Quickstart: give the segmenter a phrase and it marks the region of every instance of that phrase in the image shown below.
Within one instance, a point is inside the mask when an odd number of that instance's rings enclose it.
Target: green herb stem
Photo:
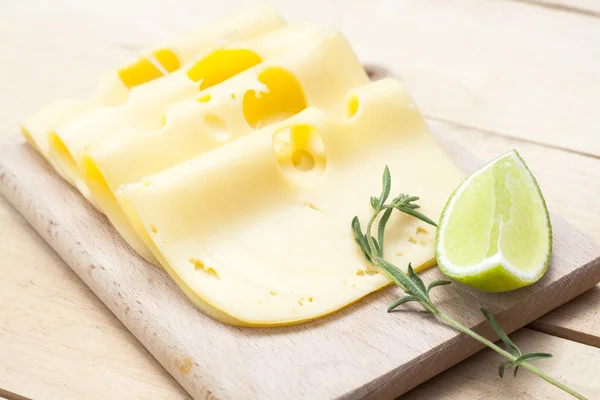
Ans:
[[[517,357],[504,350],[493,342],[478,334],[460,323],[447,314],[438,310],[431,302],[420,302],[427,310],[459,331],[464,333],[470,336],[476,340],[482,343],[496,352],[512,361],[516,361]],[[559,382],[527,362],[523,362],[518,365],[537,375],[556,387],[568,393],[574,397],[581,400],[586,400],[588,399],[574,390]],[[372,226],[380,212],[390,207],[385,205],[380,211],[373,214],[367,226],[367,239],[372,252],[376,248],[370,234]],[[386,269],[384,268],[375,261],[376,265],[378,266],[390,277]]]
[[[455,320],[447,314],[438,310],[434,306],[433,314],[443,320],[456,329],[468,335],[482,343],[498,353],[514,362],[518,358],[511,354],[484,337],[471,330]],[[527,362],[519,363],[519,366],[524,368],[537,375],[556,387],[568,393],[574,397],[581,400],[587,400],[587,398],[570,388],[556,380]]]
[[[373,237],[370,234],[372,230],[372,226],[379,214],[381,210],[373,214],[368,223],[366,232],[370,233],[367,235],[367,240],[370,248],[374,255],[375,253],[375,246],[373,241]]]
[[[437,226],[434,221],[418,211],[419,205],[414,203],[419,197],[401,194],[388,204],[384,204],[390,194],[391,178],[389,170],[386,166],[383,176],[383,188],[380,197],[371,197],[371,205],[374,211],[369,221],[366,230],[363,234],[358,217],[353,218],[352,225],[355,240],[361,249],[368,262],[379,268],[398,286],[405,292],[405,296],[398,299],[388,308],[388,312],[400,305],[409,302],[416,301],[427,311],[457,330],[468,335],[508,359],[499,366],[499,373],[502,378],[506,368],[514,368],[515,377],[519,367],[523,367],[563,391],[580,400],[587,400],[584,396],[554,379],[527,362],[538,359],[552,357],[550,353],[531,353],[523,354],[519,348],[512,342],[490,312],[485,309],[481,310],[501,340],[507,347],[506,351],[496,344],[463,325],[447,314],[438,310],[431,300],[429,294],[430,290],[435,287],[449,284],[452,282],[441,280],[435,281],[426,286],[422,279],[414,272],[410,264],[406,273],[384,259],[384,230],[392,211],[386,211],[394,209],[414,217],[426,223]],[[374,223],[382,212],[388,212],[380,219],[378,231],[379,243],[371,234]]]

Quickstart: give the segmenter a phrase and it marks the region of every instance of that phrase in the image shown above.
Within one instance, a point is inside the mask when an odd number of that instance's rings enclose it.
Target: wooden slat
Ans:
[[[442,137],[460,144],[482,158],[490,160],[513,148],[517,149],[523,157],[536,177],[545,196],[549,209],[560,214],[591,237],[600,243],[600,203],[597,198],[600,191],[600,158],[586,157],[566,151],[546,147],[450,124],[433,121],[429,121],[430,128]],[[591,345],[600,346],[600,285],[575,300],[546,315],[531,325],[532,328],[548,333]]]
[[[347,0],[341,8],[338,2],[278,0],[274,2],[290,20],[308,19],[340,26],[363,60],[386,64],[404,79],[426,115],[508,135],[600,155],[600,143],[593,133],[600,131],[600,103],[596,100],[600,87],[600,55],[598,18],[550,9],[520,2],[487,0],[461,0],[377,1]],[[81,84],[91,89],[100,71],[142,45],[161,41],[168,36],[237,9],[246,2],[239,0],[230,0],[215,7],[209,2],[180,1],[176,8],[158,0],[124,2],[115,0],[82,3],[75,1],[60,0],[61,6],[43,10],[27,8],[6,19],[6,30],[11,36],[2,88],[14,97],[4,97],[0,105],[13,111],[9,117],[12,126],[17,123],[25,111],[61,94],[66,94]],[[13,76],[29,76],[28,82],[12,78]],[[26,102],[15,105],[15,97]],[[77,69],[68,65],[76,59]],[[138,21],[132,30],[131,19]]]
[[[545,332],[553,335],[600,348],[600,285],[599,285],[573,300],[530,324],[530,328]]]
[[[600,47],[591,44],[600,42],[600,31],[597,18],[554,10],[518,2],[467,1],[443,1],[395,2],[365,15],[367,19],[378,19],[377,27],[369,28],[369,34],[353,35],[354,29],[349,28],[351,40],[362,56],[382,61],[404,79],[424,113],[429,116],[532,141],[573,149],[585,153],[600,155],[600,142],[593,133],[600,131],[600,104],[595,96],[600,90]],[[386,34],[393,38],[392,42],[372,39],[375,34],[380,37]]]
[[[451,369],[446,371],[401,397],[402,400],[439,399],[489,399],[506,400],[523,399],[538,400],[571,398],[567,394],[533,374],[521,368],[515,379],[510,369],[502,379],[498,375],[498,366],[504,359],[490,349],[486,349]],[[600,387],[597,380],[600,369],[600,349],[526,329],[522,329],[510,337],[525,352],[547,352],[553,354],[553,358],[534,361],[533,364],[552,377],[567,385],[590,399],[600,398]]]
[[[188,398],[182,389],[83,283],[8,204],[0,195],[0,365],[0,388],[36,399],[92,398],[97,399],[137,398],[150,399],[183,399]]]
[[[189,399],[188,395],[180,386],[71,270],[0,195],[0,284],[0,388],[32,398],[57,399],[77,398],[100,399],[138,398],[143,399]],[[133,11],[112,15],[117,27],[116,32],[111,29],[111,15],[101,13],[102,7],[85,11],[73,9],[77,3],[59,5],[56,1],[50,9],[41,2],[25,1],[13,4],[12,14],[3,15],[0,24],[0,52],[3,63],[0,79],[0,136],[15,132],[18,123],[31,111],[56,97],[64,96],[85,98],[94,89],[98,76],[108,68],[134,55],[139,48],[137,44],[129,45],[130,37],[125,30],[125,20],[132,17]],[[158,31],[150,24],[138,22],[135,28],[127,30],[137,36],[137,43],[161,40],[152,34]]]
[[[577,13],[590,16],[600,17],[600,3],[595,0],[515,0],[522,2],[549,8],[562,12],[568,12]]]

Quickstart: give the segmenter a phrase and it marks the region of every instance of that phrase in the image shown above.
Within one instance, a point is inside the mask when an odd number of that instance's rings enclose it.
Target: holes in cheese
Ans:
[[[274,134],[272,139],[274,152],[278,162],[281,172],[289,179],[296,184],[305,185],[318,182],[319,178],[324,174],[327,164],[327,158],[325,145],[320,133],[314,126],[306,124],[299,124],[281,129]],[[321,211],[309,201],[304,202],[310,209]]]
[[[350,89],[366,83],[368,78],[348,43],[338,31],[327,30],[315,33],[287,51],[200,93],[170,106],[167,111],[167,124],[155,132],[120,131],[93,144],[87,151],[104,177],[107,186],[90,184],[92,192],[109,218],[123,236],[142,238],[129,243],[139,252],[146,255],[150,249],[142,244],[150,242],[148,223],[140,223],[115,196],[120,188],[171,168],[192,158],[239,140],[262,126],[306,109],[307,105],[317,107],[328,113],[341,114],[344,107],[344,98]],[[305,133],[300,135],[301,128],[296,128],[296,134],[288,135],[289,151],[281,162],[289,166],[286,176],[293,186],[308,186],[320,180],[327,162],[324,145],[318,133],[312,132],[310,127],[305,127]],[[319,219],[326,212],[321,203],[299,197],[293,206]],[[277,146],[270,136],[268,149],[271,155]],[[314,204],[319,210],[302,205],[304,201]],[[163,238],[166,233],[161,226],[155,224]],[[84,171],[84,179],[95,179]],[[96,189],[111,193],[95,193]],[[164,80],[172,79],[176,72]],[[257,190],[254,184],[251,190]]]
[[[131,129],[140,129],[153,131],[160,130],[164,121],[163,115],[171,105],[196,93],[200,90],[212,87],[261,62],[262,58],[269,58],[285,51],[286,46],[306,41],[313,36],[318,36],[313,25],[301,25],[286,28],[263,37],[261,36],[247,42],[237,43],[232,48],[208,49],[200,56],[198,61],[190,63],[179,71],[162,78],[133,87],[126,102],[116,107],[96,107],[92,113],[56,130],[57,135],[61,137],[63,143],[78,164],[85,148],[95,143],[99,143],[117,131],[124,132]],[[85,188],[84,178],[74,170],[65,167],[70,175],[67,180]],[[212,100],[203,96],[198,100]]]
[[[234,14],[210,24],[205,25],[170,40],[166,45],[148,52],[148,57],[141,57],[133,62],[111,71],[100,79],[97,91],[91,99],[86,101],[72,100],[59,100],[35,112],[24,121],[23,126],[29,134],[28,139],[45,158],[52,163],[47,145],[49,132],[54,131],[77,117],[88,114],[94,107],[113,106],[124,104],[130,96],[133,89],[163,76],[165,72],[172,72],[193,60],[199,53],[204,52],[220,43],[224,45],[252,40],[260,36],[267,35],[273,31],[283,29],[285,22],[275,9],[268,5],[261,4],[245,8]],[[271,45],[267,43],[259,48],[257,54],[270,55],[272,50],[278,50],[291,43],[284,38]],[[302,36],[300,30],[295,31],[296,36]]]
[[[222,118],[214,114],[206,114],[203,118],[204,123],[208,129],[208,133],[218,142],[225,142],[231,139],[232,134],[225,120]]]
[[[351,119],[357,114],[359,107],[359,101],[358,97],[354,94],[352,94],[347,101],[346,105],[345,116],[346,119]]]
[[[308,151],[304,149],[295,149],[292,153],[291,158],[291,162],[293,166],[297,169],[301,171],[311,171],[315,165],[315,161],[313,155]]]
[[[449,194],[464,177],[447,156],[427,127],[400,83],[389,79],[357,87],[351,91],[360,101],[359,111],[349,121],[340,113],[333,116],[311,106],[290,119],[262,129],[153,175],[151,188],[137,182],[124,186],[118,196],[145,228],[154,223],[162,236],[158,241],[150,234],[150,247],[165,268],[195,303],[207,302],[240,325],[277,325],[297,323],[327,315],[388,284],[386,276],[371,269],[353,241],[349,222],[354,214],[363,219],[372,212],[364,200],[380,189],[380,182],[373,180],[387,163],[396,179],[392,190],[420,194],[422,211],[434,219],[439,216]],[[420,222],[406,214],[392,214],[386,235],[387,257],[398,265],[407,266],[409,261],[420,270],[434,262],[432,242],[423,246],[419,242],[434,235],[419,231]],[[207,279],[190,267],[189,257],[210,258],[210,266],[219,272],[220,280]],[[316,161],[312,168],[296,168],[307,164],[292,161],[297,149],[304,149]],[[324,158],[323,173],[308,185],[298,185],[296,179],[319,171],[319,158]],[[307,203],[317,205],[324,213],[315,212]],[[319,300],[311,303],[305,300],[309,296]],[[223,218],[222,209],[228,209],[227,218]],[[239,193],[243,193],[245,201],[239,202]],[[338,99],[340,105],[346,106],[343,97]]]
[[[302,203],[301,204],[310,209],[322,214],[323,212],[320,208],[313,203],[309,201],[305,201]]]
[[[416,238],[417,238],[420,245],[425,247],[434,242],[434,238],[429,235],[429,232],[425,227],[421,226],[417,226],[416,231]]]
[[[243,114],[248,124],[255,129],[275,123],[296,114],[307,107],[307,102],[302,88],[295,76],[284,68],[276,67],[271,67],[261,72],[258,77],[258,81],[265,87],[262,89],[255,89],[249,90],[244,94],[243,103]]]
[[[201,154],[223,144],[224,137],[220,135],[220,140],[215,140],[203,119],[208,114],[217,115],[226,122],[232,140],[249,133],[256,127],[286,117],[303,109],[309,104],[308,95],[312,100],[311,105],[319,107],[328,112],[334,109],[340,109],[341,100],[351,88],[367,82],[364,71],[349,45],[338,31],[324,31],[314,34],[302,42],[302,46],[270,60],[204,91],[193,101],[184,100],[173,105],[167,110],[167,124],[152,134],[135,135],[130,131],[120,131],[118,135],[107,136],[90,147],[89,152],[102,172],[111,171],[106,179],[110,187],[115,190],[121,185],[137,181],[147,175],[156,173],[196,155]],[[339,73],[343,71],[337,79],[324,81],[320,77]],[[311,88],[307,92],[304,88],[305,84]],[[230,96],[240,94],[235,99]],[[144,162],[150,158],[153,162]],[[281,37],[277,40],[281,45]]]
[[[206,94],[201,96],[196,100],[199,102],[203,103],[207,103],[211,101],[212,100],[212,96],[210,94]]]
[[[132,88],[139,85],[155,79],[174,71],[180,68],[180,63],[176,55],[171,50],[165,49],[159,49],[149,54],[118,70],[118,76],[128,89]]]
[[[200,82],[200,91],[215,85],[261,62],[261,57],[251,50],[247,49],[220,49],[213,52],[196,63],[188,70],[187,76],[194,82]]]
[[[189,261],[193,266],[195,271],[201,271],[217,279],[221,279],[218,273],[215,269],[211,267],[207,267],[200,259],[194,258],[190,258]]]
[[[377,270],[369,269],[365,270],[359,269],[356,273],[357,276],[373,276],[378,274],[379,273]]]

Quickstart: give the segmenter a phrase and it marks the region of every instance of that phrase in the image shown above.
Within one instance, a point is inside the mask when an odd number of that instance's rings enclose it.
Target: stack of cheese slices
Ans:
[[[31,115],[21,126],[24,136],[66,180],[107,217],[132,248],[144,258],[164,268],[189,299],[204,312],[224,322],[237,325],[268,326],[297,323],[327,315],[390,283],[384,274],[369,270],[355,242],[349,225],[354,214],[364,220],[371,214],[368,198],[380,192],[380,175],[387,164],[395,181],[393,190],[420,196],[421,211],[437,220],[448,196],[463,177],[429,131],[402,83],[388,77],[371,83],[348,42],[339,31],[306,23],[287,25],[276,11],[262,4],[178,38],[141,55],[139,59],[102,78],[96,94],[89,101],[59,100]],[[401,267],[411,263],[421,270],[435,263],[433,255],[434,229],[408,215],[394,215],[388,226],[385,257]]]

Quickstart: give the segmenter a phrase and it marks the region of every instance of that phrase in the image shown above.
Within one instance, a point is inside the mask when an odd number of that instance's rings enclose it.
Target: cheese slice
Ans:
[[[307,105],[317,107],[327,112],[342,115],[342,99],[350,89],[369,82],[359,61],[348,43],[338,30],[326,29],[300,43],[292,50],[264,62],[220,84],[206,90],[169,108],[164,126],[156,132],[136,131],[121,131],[91,146],[81,159],[81,171],[94,200],[129,244],[144,257],[154,262],[151,253],[124,214],[114,196],[115,192],[121,185],[138,181],[147,175],[153,174],[236,139],[257,129],[293,115],[305,109]]]
[[[89,199],[89,193],[82,179],[78,165],[80,154],[86,147],[118,130],[131,129],[159,130],[165,121],[164,113],[169,105],[201,90],[219,83],[255,65],[284,51],[290,46],[294,46],[316,34],[320,28],[312,24],[296,24],[250,40],[210,49],[198,56],[198,60],[192,62],[177,72],[132,89],[127,102],[117,107],[97,107],[92,112],[65,125],[49,134],[50,155],[65,179],[75,186]]]
[[[392,175],[392,197],[401,192],[420,196],[421,211],[436,221],[453,189],[462,181],[463,175],[446,154],[427,127],[409,95],[398,81],[388,78],[351,90],[345,100],[346,111],[343,117],[331,118],[321,110],[309,108],[291,118],[263,129],[135,183],[123,186],[117,194],[127,214],[141,228],[158,260],[193,303],[210,315],[230,324],[260,326],[293,324],[327,315],[387,285],[390,281],[384,274],[368,266],[353,239],[350,223],[355,214],[365,223],[371,213],[369,197],[381,193],[381,173],[387,163]],[[388,224],[385,245],[385,258],[405,269],[409,262],[421,269],[434,264],[434,228],[408,215],[395,213]]]
[[[55,164],[48,156],[47,134],[79,116],[87,114],[99,106],[117,106],[126,102],[133,88],[139,85],[163,76],[180,68],[180,66],[193,60],[198,53],[212,47],[238,41],[243,41],[285,26],[285,22],[275,9],[265,4],[258,4],[221,20],[182,35],[153,50],[143,52],[139,58],[101,77],[96,94],[88,101],[65,99],[54,101],[31,115],[23,123],[21,129],[24,136],[50,163]]]

